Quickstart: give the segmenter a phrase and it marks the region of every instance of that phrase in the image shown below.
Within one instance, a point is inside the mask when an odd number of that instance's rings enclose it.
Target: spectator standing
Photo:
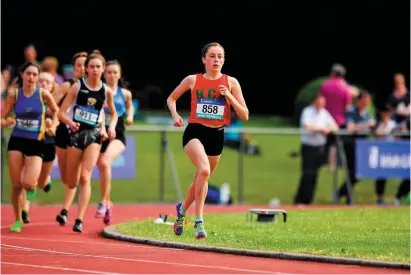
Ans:
[[[31,62],[40,66],[40,64],[37,60],[37,51],[34,45],[30,44],[24,50],[25,63],[26,62]]]
[[[327,141],[327,135],[338,130],[338,126],[336,122],[325,108],[326,101],[324,96],[322,94],[318,94],[311,105],[306,107],[303,111],[300,119],[301,127],[304,131],[301,137],[302,147],[301,146],[302,164],[302,176],[301,176],[298,190],[294,200],[294,204],[310,204],[313,202],[317,179],[318,170],[323,163],[325,150],[325,146]]]
[[[352,187],[358,182],[358,180],[355,175],[355,145],[356,139],[361,138],[367,138],[369,132],[371,128],[375,126],[375,121],[369,112],[368,107],[370,103],[371,98],[368,92],[364,91],[361,91],[358,96],[356,106],[349,109],[346,119],[346,130],[352,134],[343,138],[344,142],[344,149],[346,157],[348,171],[350,180]],[[348,196],[347,183],[345,180],[343,184],[339,190],[338,195],[339,199],[346,196],[347,200],[346,203],[351,204],[352,202]]]
[[[322,96],[324,96],[326,103],[325,108],[330,114],[336,122],[340,128],[345,128],[346,120],[346,113],[351,103],[352,99],[352,89],[350,85],[346,82],[344,78],[346,74],[346,69],[343,65],[339,64],[334,64],[331,69],[331,75],[329,79],[324,82],[320,88],[320,92]],[[327,141],[327,145],[329,148],[329,166],[331,171],[334,171],[336,168],[336,154],[335,137],[333,134],[329,134]]]
[[[394,115],[393,117],[397,124],[402,125],[406,125],[409,120],[411,107],[410,106],[410,94],[407,88],[405,79],[404,74],[398,73],[394,75],[394,89],[393,93],[389,96],[388,101],[389,106],[394,110]],[[400,199],[406,195],[410,190],[410,179],[404,179],[401,183],[399,187],[398,191],[394,200],[394,205],[400,205]],[[401,136],[401,139],[409,140],[411,136],[407,135],[405,136]]]
[[[375,132],[377,138],[380,139],[391,140],[395,137],[391,134],[396,127],[396,122],[391,118],[392,112],[388,105],[381,109],[380,114],[380,120],[377,125]],[[385,205],[387,204],[383,197],[385,192],[386,183],[386,179],[376,179],[375,186],[377,198],[377,205]]]

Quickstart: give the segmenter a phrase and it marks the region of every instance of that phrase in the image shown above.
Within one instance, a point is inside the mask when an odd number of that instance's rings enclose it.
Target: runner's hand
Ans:
[[[107,133],[110,140],[112,140],[116,138],[116,133],[115,129],[108,128],[108,129]]]
[[[8,119],[2,119],[1,122],[1,126],[2,128],[6,128],[15,124],[16,122],[14,118],[10,117],[6,118]]]
[[[46,118],[45,122],[45,126],[48,128],[51,127],[52,123],[52,120],[50,118]]]
[[[127,117],[126,121],[126,125],[129,126],[133,124],[133,117]]]
[[[47,128],[46,132],[48,136],[54,136],[56,131],[56,128]]]
[[[222,85],[219,85],[218,89],[220,93],[222,96],[226,96],[230,94],[231,94],[229,90],[226,86]]]
[[[81,123],[76,122],[72,122],[70,125],[70,130],[73,132],[77,132],[79,130],[80,124]]]
[[[173,125],[177,127],[181,127],[184,126],[184,121],[181,116],[177,115],[174,117],[173,118]]]
[[[102,141],[106,141],[108,139],[108,135],[106,131],[102,131],[101,133],[101,137]]]

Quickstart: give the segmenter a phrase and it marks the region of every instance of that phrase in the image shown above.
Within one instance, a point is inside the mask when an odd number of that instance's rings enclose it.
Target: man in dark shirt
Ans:
[[[375,120],[371,116],[368,110],[368,108],[371,98],[367,92],[363,91],[358,95],[356,106],[350,109],[347,114],[346,123],[346,128],[348,132],[352,133],[352,135],[348,136],[343,137],[344,144],[344,150],[346,155],[347,167],[349,175],[350,181],[353,188],[358,181],[355,175],[355,145],[356,139],[361,138],[365,138],[368,136],[367,133],[375,124]],[[345,180],[343,184],[339,190],[338,194],[339,200],[343,197],[347,197],[346,204],[351,204],[352,203],[348,195],[347,183]]]

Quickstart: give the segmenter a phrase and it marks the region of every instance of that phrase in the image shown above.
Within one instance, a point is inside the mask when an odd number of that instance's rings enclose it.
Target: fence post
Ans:
[[[238,200],[239,204],[243,204],[244,202],[244,161],[245,147],[245,143],[244,132],[241,132],[240,135],[240,145],[239,156],[238,175]]]
[[[350,176],[350,172],[348,166],[346,154],[344,146],[344,141],[342,140],[341,139],[339,135],[336,135],[336,142],[339,147],[340,156],[342,161],[342,166],[344,167],[345,177],[345,184],[347,188],[347,195],[349,199],[352,202],[349,204],[354,204],[354,200],[352,184]]]
[[[339,146],[335,145],[336,149],[336,153],[335,157],[336,165],[335,170],[333,174],[333,187],[332,200],[333,204],[337,204],[339,203],[338,194],[338,174],[340,165],[339,150]]]
[[[167,143],[166,132],[165,130],[161,131],[160,150],[160,197],[160,201],[163,202],[165,201],[165,166],[166,162],[165,155]]]

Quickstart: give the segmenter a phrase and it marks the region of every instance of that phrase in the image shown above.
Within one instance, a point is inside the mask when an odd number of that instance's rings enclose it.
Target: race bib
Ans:
[[[40,125],[39,120],[21,119],[17,119],[16,122],[16,127],[21,130],[33,132],[38,132],[40,129]]]
[[[97,125],[98,121],[99,113],[99,111],[95,109],[79,105],[75,107],[74,118],[76,121],[87,124],[93,126]]]
[[[217,99],[209,99],[201,98],[197,100],[196,118],[213,119],[219,120],[223,119],[224,113],[224,111],[225,101]]]

